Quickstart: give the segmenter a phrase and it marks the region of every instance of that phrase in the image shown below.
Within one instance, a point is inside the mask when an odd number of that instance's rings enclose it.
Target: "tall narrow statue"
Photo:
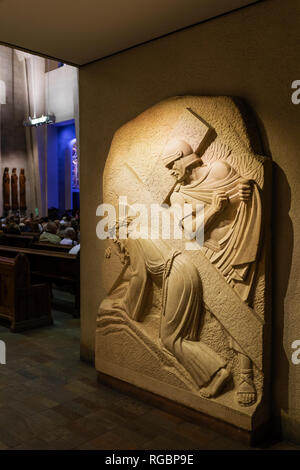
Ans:
[[[7,167],[5,167],[3,175],[3,203],[4,213],[7,214],[10,209],[10,185],[9,168]]]
[[[13,168],[11,178],[11,185],[12,203],[12,209],[13,211],[17,211],[19,207],[18,200],[18,177],[16,172],[16,168]]]
[[[25,212],[27,208],[26,205],[26,180],[24,168],[20,170],[19,185],[20,204],[20,211]]]

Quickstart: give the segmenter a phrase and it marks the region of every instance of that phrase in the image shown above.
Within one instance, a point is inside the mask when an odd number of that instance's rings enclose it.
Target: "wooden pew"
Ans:
[[[68,253],[72,246],[62,245],[58,245],[45,242],[33,242],[30,246],[30,248],[34,249],[43,250],[53,251],[63,253]]]
[[[30,234],[23,235],[23,234],[19,235],[15,234],[10,234],[2,233],[0,239],[0,244],[2,245],[15,246],[26,247],[30,247],[33,242],[37,239],[35,234]]]
[[[0,237],[0,245],[20,247],[29,248],[33,248],[43,250],[55,251],[57,252],[68,253],[72,246],[68,245],[64,245],[56,244],[45,242],[39,242],[39,238],[40,234],[28,233],[19,235],[13,234],[8,234],[2,233]]]
[[[27,248],[6,246],[0,245],[0,256],[13,257],[20,253],[25,254],[29,261],[31,274],[35,279],[48,282],[51,284],[53,282],[61,282],[73,285],[75,295],[75,308],[76,312],[79,312],[80,306],[80,253],[74,255],[57,251],[41,250],[34,248]]]
[[[31,285],[30,266],[27,257],[23,254],[17,254],[17,256],[8,258],[6,257],[0,257],[0,318],[10,321],[11,325],[11,330],[15,332],[27,329],[49,325],[53,323],[51,312],[51,301],[49,284]]]

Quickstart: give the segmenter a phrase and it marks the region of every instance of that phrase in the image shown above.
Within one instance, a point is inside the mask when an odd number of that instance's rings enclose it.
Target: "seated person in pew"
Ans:
[[[64,234],[64,238],[61,240],[60,244],[65,245],[70,245],[72,246],[77,245],[77,242],[75,241],[76,235],[74,228],[70,227],[69,227],[65,230]]]
[[[20,221],[19,228],[21,233],[27,233],[28,231],[28,227],[25,223],[26,219],[24,217],[20,219]]]
[[[21,232],[19,226],[14,220],[10,220],[6,228],[6,233],[8,234],[21,235]]]
[[[76,244],[78,245],[72,247],[69,251],[68,253],[71,254],[73,254],[77,255],[77,254],[80,250],[80,243]]]
[[[42,242],[46,242],[56,244],[60,244],[61,240],[61,239],[57,234],[57,225],[53,222],[48,222],[46,226],[45,230],[40,236],[39,241]]]
[[[58,233],[58,236],[61,229],[60,222],[57,218],[56,220],[54,220],[55,225],[56,223],[57,229],[57,235]]]

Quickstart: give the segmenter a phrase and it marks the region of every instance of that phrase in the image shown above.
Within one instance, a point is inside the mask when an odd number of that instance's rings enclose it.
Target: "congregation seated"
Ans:
[[[49,221],[45,227],[45,231],[40,235],[39,241],[42,242],[46,242],[56,244],[60,244],[61,240],[61,239],[57,233],[57,225],[53,222]]]
[[[69,251],[68,253],[70,254],[77,255],[79,253],[80,249],[80,233],[78,230],[77,235],[77,244],[72,247]]]
[[[7,217],[4,224],[3,222],[2,224],[2,228],[3,232],[9,234],[20,235],[21,233],[19,226],[19,219],[14,217]]]
[[[21,233],[20,229],[18,224],[13,221],[10,221],[6,228],[6,232],[7,234],[16,235],[20,235]]]
[[[75,241],[76,233],[74,229],[75,228],[69,227],[64,231],[64,237],[60,242],[60,244],[64,245],[68,245],[72,246],[77,245],[77,242]]]
[[[28,225],[25,224],[25,219],[21,219],[20,221],[19,228],[21,233],[27,233],[29,232],[29,228]]]
[[[39,222],[39,228],[40,232],[41,232],[45,231],[48,223],[50,221],[48,217],[42,217]]]
[[[80,220],[79,211],[76,212],[75,216],[68,211],[59,216],[58,210],[52,209],[52,218],[48,217],[42,217],[34,216],[32,212],[29,216],[16,214],[0,218],[0,235],[5,242],[1,244],[8,244],[8,239],[4,238],[9,236],[9,244],[13,243],[11,237],[16,236],[15,243],[18,246],[24,246],[24,242],[25,238],[31,235],[40,242],[57,245],[61,245],[71,249],[79,244],[80,230]],[[80,249],[80,247],[76,249],[76,254]],[[24,235],[24,241],[22,239]]]

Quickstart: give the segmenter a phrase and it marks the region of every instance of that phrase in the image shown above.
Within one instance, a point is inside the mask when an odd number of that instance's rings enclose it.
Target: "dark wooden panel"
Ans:
[[[25,254],[18,254],[14,257],[0,257],[0,317],[10,320],[12,332],[44,325],[48,325],[52,323],[51,310],[51,301],[49,285],[45,284],[37,285],[31,285],[30,270],[30,264]]]
[[[76,255],[74,255],[60,251],[44,250],[46,249],[29,248],[0,245],[0,256],[4,256],[8,258],[14,258],[19,254],[26,255],[29,261],[31,274],[37,280],[43,282],[57,282],[68,283],[73,286],[75,294],[75,312],[77,316],[80,308],[80,252]]]

